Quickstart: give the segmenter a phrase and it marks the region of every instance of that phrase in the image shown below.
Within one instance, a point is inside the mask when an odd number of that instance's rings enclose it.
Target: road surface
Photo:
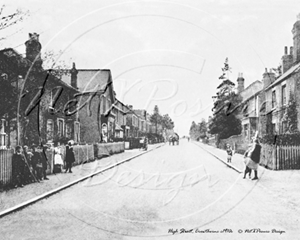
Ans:
[[[0,220],[0,239],[95,239],[115,239],[119,240],[138,239],[264,239],[300,239],[299,234],[300,225],[298,209],[276,198],[256,181],[248,179],[242,179],[242,175],[233,170],[193,143],[182,140],[179,146],[171,146],[167,145],[139,157],[84,182],[78,184],[13,214],[6,216]]]

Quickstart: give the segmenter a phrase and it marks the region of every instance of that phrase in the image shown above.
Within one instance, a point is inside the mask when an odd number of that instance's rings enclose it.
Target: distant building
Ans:
[[[259,93],[260,94],[263,87],[263,85],[261,81],[256,81],[252,83],[245,89],[244,88],[244,79],[242,75],[242,73],[240,73],[238,79],[237,78],[238,86],[238,92],[242,98],[241,109],[241,114],[242,134],[244,138],[245,139],[249,142],[251,141],[251,137],[253,137],[255,133],[255,132],[259,130],[259,111],[261,100]]]

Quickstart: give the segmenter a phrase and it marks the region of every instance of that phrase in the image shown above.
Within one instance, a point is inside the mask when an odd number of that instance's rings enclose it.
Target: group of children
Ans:
[[[45,151],[47,149],[33,145],[30,150],[26,144],[24,147],[18,146],[15,148],[15,152],[12,157],[13,187],[22,187],[27,184],[34,182],[39,182],[42,180],[48,180],[46,175],[47,165],[47,159]]]
[[[12,181],[13,187],[22,187],[26,184],[35,182],[39,182],[43,180],[49,180],[47,177],[46,172],[48,164],[48,160],[46,154],[47,146],[38,146],[34,145],[30,148],[25,145],[24,147],[18,146],[15,148],[15,152],[12,157]],[[72,145],[74,144],[70,141],[69,141],[66,147],[65,162],[66,167],[65,172],[72,173],[72,166],[75,161],[75,158]],[[60,143],[58,143],[54,149],[54,173],[61,172],[64,165]]]

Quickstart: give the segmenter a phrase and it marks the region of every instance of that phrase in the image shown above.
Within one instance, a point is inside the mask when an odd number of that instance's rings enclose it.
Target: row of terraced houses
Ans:
[[[236,149],[244,151],[249,145],[253,136],[258,131],[260,138],[272,132],[273,136],[286,135],[300,130],[300,123],[299,119],[300,107],[300,15],[294,24],[292,29],[293,41],[293,46],[289,47],[285,46],[283,55],[281,59],[280,71],[275,71],[278,69],[266,69],[262,75],[262,79],[254,81],[245,89],[245,80],[240,72],[237,81],[237,92],[242,98],[242,103],[239,109],[239,115],[242,125],[242,131],[241,135],[233,136],[227,139],[221,140],[220,147],[224,146],[228,143],[232,145]],[[295,143],[292,145],[279,146],[275,144],[265,144],[263,147],[262,158],[263,164],[273,169],[300,168],[300,146]],[[298,120],[296,125],[292,126],[288,124],[287,111],[289,107],[289,101],[292,96],[296,104],[296,112]],[[235,85],[232,81],[230,85]],[[215,136],[211,136],[212,141]]]
[[[1,109],[8,109],[1,113],[0,147],[3,149],[20,145],[42,144],[66,141],[71,139],[78,143],[89,143],[106,142],[144,136],[151,133],[155,136],[163,136],[164,131],[160,125],[156,128],[150,123],[150,115],[146,110],[136,109],[118,100],[114,90],[112,72],[108,69],[77,69],[75,64],[65,75],[62,71],[46,70],[42,67],[41,47],[38,34],[33,33],[25,43],[26,53],[25,57],[12,48],[7,48],[0,51],[0,75],[2,98]]]

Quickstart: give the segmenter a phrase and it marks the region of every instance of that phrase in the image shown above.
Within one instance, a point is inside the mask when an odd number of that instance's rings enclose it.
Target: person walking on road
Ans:
[[[257,180],[258,178],[257,171],[260,160],[261,146],[259,142],[258,138],[255,138],[253,144],[252,148],[251,148],[247,154],[248,158],[247,156],[246,167],[248,167],[250,169],[254,170],[254,174],[255,174],[254,178],[251,180]]]
[[[71,171],[72,165],[75,161],[74,151],[73,150],[72,143],[73,142],[69,141],[67,146],[66,147],[66,155],[65,159],[66,163],[66,167],[65,174],[69,169],[69,173],[72,173],[72,169]]]

